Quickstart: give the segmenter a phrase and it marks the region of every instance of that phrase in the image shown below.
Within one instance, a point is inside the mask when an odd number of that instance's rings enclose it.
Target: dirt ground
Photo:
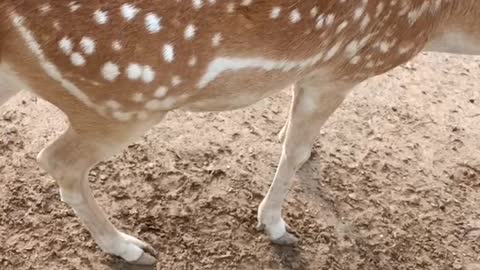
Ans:
[[[174,113],[120,155],[100,165],[91,172],[90,180],[99,202],[118,227],[152,244],[159,252],[157,269],[241,269],[388,270],[392,269],[479,270],[480,264],[480,58],[425,53],[414,61],[359,86],[319,133],[311,159],[299,172],[285,209],[286,219],[302,241],[294,248],[272,246],[263,235],[255,230],[257,206],[266,192],[273,176],[281,148],[276,136],[285,121],[290,97],[288,91],[269,98],[247,109],[230,112],[193,114],[179,111]],[[35,157],[45,144],[55,138],[65,126],[65,118],[52,106],[23,92],[0,110],[0,269],[137,269],[101,252],[71,209],[61,202],[54,180],[37,166]]]

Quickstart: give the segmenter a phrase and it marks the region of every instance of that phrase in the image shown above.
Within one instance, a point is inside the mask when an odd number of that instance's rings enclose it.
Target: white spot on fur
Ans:
[[[398,48],[398,52],[401,54],[405,54],[412,50],[413,48],[414,50],[415,44],[413,43],[409,43],[409,44],[401,46]],[[458,39],[456,39],[454,44],[458,44]],[[440,51],[449,51],[447,50],[437,50]],[[427,47],[427,49],[431,49],[429,48]]]
[[[136,16],[140,10],[133,5],[131,4],[123,4],[120,9],[121,11],[122,16],[124,17],[126,21],[132,21]]]
[[[68,5],[70,9],[71,12],[74,12],[78,10],[81,6],[80,4],[74,1],[73,1],[68,4]]]
[[[215,47],[219,46],[223,38],[222,37],[221,33],[215,33],[212,39],[212,45]]]
[[[115,51],[120,51],[122,49],[122,45],[121,45],[120,41],[116,40],[112,42],[112,49]]]
[[[158,98],[162,98],[167,94],[168,90],[168,88],[164,86],[160,86],[154,93],[154,97]]]
[[[24,18],[20,16],[19,17],[14,11],[11,16],[14,27],[17,28],[20,35],[25,41],[28,46],[32,52],[38,60],[40,65],[47,75],[54,80],[60,83],[68,93],[77,98],[87,106],[94,109],[101,114],[103,114],[103,108],[93,103],[85,93],[80,90],[77,86],[70,81],[64,78],[59,69],[52,63],[48,61],[41,48],[39,43],[35,39],[33,35],[24,25]]]
[[[155,73],[151,67],[147,65],[148,66],[144,66],[142,74],[142,81],[146,83],[151,83],[155,78]]]
[[[153,33],[158,33],[162,28],[161,23],[160,25],[161,20],[162,19],[155,14],[153,13],[148,13],[145,18],[145,25],[148,32]]]
[[[325,16],[322,14],[318,16],[316,20],[316,25],[315,27],[317,30],[322,28],[325,24]]]
[[[233,13],[235,10],[235,3],[231,2],[230,1],[227,5],[227,13]]]
[[[350,63],[355,65],[359,63],[361,59],[361,57],[359,56],[354,56],[350,61]]]
[[[361,30],[365,30],[368,25],[370,21],[370,17],[367,13],[362,20],[360,24],[360,26]]]
[[[333,24],[335,17],[335,15],[334,14],[330,14],[328,15],[327,15],[325,19],[325,23],[327,26]]]
[[[324,61],[327,61],[331,59],[336,55],[342,44],[342,42],[340,41],[333,46],[329,49],[325,55],[325,57]]]
[[[196,56],[192,56],[192,58],[191,56],[188,62],[188,65],[191,67],[195,66],[197,62],[197,58]]]
[[[348,23],[349,22],[345,21],[343,22],[339,25],[338,26],[336,32],[336,34],[338,34],[344,30],[348,25]]]
[[[279,17],[281,12],[281,7],[280,7],[276,6],[278,7],[273,7],[271,11],[270,16],[271,19],[275,19]]]
[[[378,18],[381,14],[383,11],[385,7],[385,3],[383,2],[379,2],[376,8],[375,18],[376,17]]]
[[[196,29],[195,25],[191,24],[189,24],[185,29],[184,33],[184,37],[186,40],[190,40],[194,38],[197,29]]]
[[[130,112],[114,111],[112,114],[112,116],[116,119],[120,121],[128,121],[132,119],[134,113]]]
[[[199,9],[203,6],[203,1],[201,0],[192,0],[192,4],[194,8],[194,9],[198,10]]]
[[[365,7],[361,6],[362,7],[359,7],[355,9],[353,19],[356,20],[360,19],[364,13],[365,11]]]
[[[293,9],[295,10],[291,11],[289,18],[291,23],[296,23],[300,21],[301,19],[301,15],[298,9]]]
[[[381,43],[380,41],[379,48],[382,53],[387,53],[390,49],[390,44],[388,42],[382,41]]]
[[[314,7],[310,10],[310,15],[313,19],[314,18],[318,15],[318,7],[316,6]]]
[[[42,15],[44,15],[48,13],[51,9],[51,7],[49,3],[45,3],[40,6],[40,11]]]
[[[418,8],[410,11],[407,16],[409,21],[410,25],[413,25],[424,13],[428,8],[430,3],[428,2],[423,2],[423,4]]]
[[[118,110],[123,106],[120,103],[114,100],[109,100],[105,102],[105,106],[113,110]]]
[[[172,77],[171,82],[171,83],[173,87],[177,86],[182,83],[182,79],[177,75],[176,75]]]
[[[142,75],[142,67],[138,64],[134,63],[130,63],[132,64],[129,64],[126,70],[126,73],[127,77],[131,80],[139,80]]]
[[[169,44],[165,44],[163,47],[162,53],[163,53],[164,60],[169,63],[173,62],[175,57],[175,53],[173,45]]]
[[[143,102],[145,99],[144,94],[142,93],[134,93],[132,96],[132,101],[139,103]]]
[[[61,26],[59,21],[57,20],[56,19],[53,23],[53,26],[55,30],[59,31],[61,30]]]
[[[431,6],[430,11],[433,13],[437,12],[440,8],[442,4],[442,0],[435,0],[435,2],[433,6]]]
[[[353,40],[346,46],[345,51],[348,57],[352,57],[356,55],[359,49],[359,41],[357,40]]]
[[[73,44],[70,38],[64,37],[59,42],[59,47],[62,52],[67,55],[70,55],[72,52],[73,48]]]
[[[92,55],[95,51],[96,46],[95,42],[92,38],[88,37],[83,37],[81,41],[80,42],[80,46],[85,54],[90,55]]]
[[[105,11],[100,10],[96,10],[94,13],[94,20],[95,20],[97,24],[102,25],[107,23],[108,21],[108,13]]]
[[[76,53],[71,54],[71,63],[75,66],[84,66],[86,62],[85,58],[79,53],[75,52]]]
[[[102,71],[103,78],[109,81],[113,81],[120,75],[120,71],[118,65],[112,62],[108,62],[103,66]]]
[[[150,101],[145,104],[145,108],[148,110],[154,111],[159,110],[171,110],[176,101],[174,97],[168,97],[163,100],[157,100],[155,99]]]

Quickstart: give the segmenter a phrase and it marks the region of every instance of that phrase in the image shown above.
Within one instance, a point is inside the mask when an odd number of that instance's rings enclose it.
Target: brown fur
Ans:
[[[226,55],[240,57],[260,56],[265,58],[299,60],[331,47],[342,40],[341,52],[351,40],[362,39],[366,34],[375,33],[358,55],[369,57],[378,64],[370,68],[366,58],[356,65],[349,65],[350,59],[339,54],[326,63],[321,63],[301,72],[306,74],[319,67],[327,65],[333,75],[344,80],[359,81],[384,72],[408,60],[420,51],[434,32],[441,18],[450,11],[450,1],[443,1],[442,9],[434,13],[426,11],[413,26],[408,25],[407,20],[395,15],[399,8],[386,6],[385,11],[376,17],[376,6],[383,0],[368,0],[366,12],[372,18],[363,32],[358,30],[359,21],[353,22],[351,16],[360,1],[348,1],[344,5],[338,1],[256,1],[249,7],[238,6],[238,10],[230,14],[225,11],[226,2],[220,1],[211,7],[206,2],[200,11],[193,10],[190,1],[134,1],[140,12],[134,22],[125,22],[118,11],[121,4],[130,1],[82,1],[82,7],[72,14],[67,5],[70,1],[36,1],[32,0],[16,1],[11,0],[4,2],[5,10],[13,11],[26,18],[26,25],[35,35],[46,55],[65,75],[97,103],[113,98],[133,110],[141,110],[141,104],[131,102],[130,97],[133,91],[140,91],[150,97],[156,86],[167,83],[173,75],[180,75],[185,81],[182,86],[170,91],[169,95],[177,96],[187,93],[192,100],[200,93],[195,90],[195,83],[204,72],[209,61],[216,55]],[[123,76],[114,82],[105,82],[100,73],[101,65],[111,59],[123,67],[132,62],[146,64],[158,71],[154,82],[148,85],[130,81]],[[71,65],[69,58],[61,53],[57,44],[65,36],[70,37],[77,45],[83,36],[90,36],[97,41],[96,53],[91,57],[87,57],[87,66],[78,68]],[[222,82],[201,92],[200,96],[212,96],[227,92],[227,97],[236,95],[240,91],[260,91],[265,88],[263,79],[262,85],[243,81],[237,83],[238,87],[233,91],[225,88]],[[10,33],[4,53],[8,54],[8,62],[14,63],[15,69],[22,69],[22,64],[29,60],[17,55],[29,55],[28,50],[18,50],[22,41],[17,39],[15,33]],[[399,46],[411,43],[414,47],[405,54],[386,54],[373,47],[376,42],[396,38]],[[164,15],[162,20],[163,30],[156,36],[145,31],[142,19],[145,14],[152,11]],[[311,6],[317,6],[321,13],[336,15],[332,25],[319,31],[314,29],[314,20],[308,15]],[[296,81],[301,74],[294,72],[290,75],[282,73],[272,77],[272,89],[281,89]],[[173,64],[164,63],[161,56],[161,45],[166,42],[175,44],[176,56]],[[199,29],[196,38],[191,42],[182,40],[183,27],[192,21]],[[91,15],[99,8],[110,13],[109,23],[105,25],[96,25]],[[288,23],[288,11],[297,7],[304,16],[300,22],[293,25]],[[219,49],[211,49],[210,38],[215,32],[221,32],[224,37]],[[282,6],[283,14],[278,22],[269,18],[269,10],[274,6]],[[116,38],[121,39],[124,47],[121,53],[114,52],[109,44]],[[48,96],[54,90],[37,87],[31,87],[40,95],[53,102]],[[194,68],[185,68],[191,54],[197,55],[198,63]],[[351,22],[340,35],[335,34],[335,29],[344,20]],[[425,1],[398,1],[415,9]],[[51,9],[45,16],[39,11],[41,4],[51,4]],[[56,21],[61,27],[60,31],[53,27]],[[7,21],[8,11],[1,20]],[[24,70],[18,71],[22,74],[30,74]],[[73,49],[79,51],[78,45]],[[40,69],[36,74],[43,73]]]

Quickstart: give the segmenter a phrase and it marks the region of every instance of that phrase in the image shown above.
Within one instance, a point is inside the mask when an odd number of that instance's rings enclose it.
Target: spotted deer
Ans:
[[[258,209],[258,224],[275,244],[292,244],[297,239],[287,231],[281,212],[295,172],[309,157],[313,142],[322,125],[355,86],[366,79],[383,73],[411,59],[422,50],[457,53],[476,54],[480,53],[480,0],[168,0],[0,0],[0,104],[22,89],[28,89],[62,110],[69,119],[69,128],[38,155],[38,162],[58,183],[62,200],[69,204],[84,223],[101,249],[135,264],[151,264],[155,263],[154,252],[148,244],[116,229],[95,202],[87,181],[88,170],[96,164],[120,151],[164,118],[167,112],[177,109],[193,111],[212,111],[231,110],[245,107],[288,87],[293,86],[293,99],[287,122],[283,130],[284,138],[282,154],[273,183]]]

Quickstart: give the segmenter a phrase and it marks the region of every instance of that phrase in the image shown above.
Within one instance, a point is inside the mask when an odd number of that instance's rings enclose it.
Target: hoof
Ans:
[[[156,264],[156,259],[157,253],[155,249],[150,245],[134,237],[124,233],[120,233],[121,239],[127,243],[127,250],[125,250],[119,254],[122,258],[130,264],[135,265],[146,266],[150,266]],[[137,259],[132,258],[133,254],[139,254],[133,257]],[[129,256],[125,255],[129,254]]]
[[[299,240],[298,239],[297,237],[296,237],[292,234],[288,232],[287,231],[284,235],[279,238],[271,240],[273,244],[284,246],[293,246],[297,244]]]
[[[264,231],[265,227],[265,225],[259,222],[256,227],[256,230],[260,232]]]
[[[129,263],[133,265],[146,266],[150,266],[156,264],[156,258],[150,254],[146,252],[144,252],[139,259],[129,262]]]

